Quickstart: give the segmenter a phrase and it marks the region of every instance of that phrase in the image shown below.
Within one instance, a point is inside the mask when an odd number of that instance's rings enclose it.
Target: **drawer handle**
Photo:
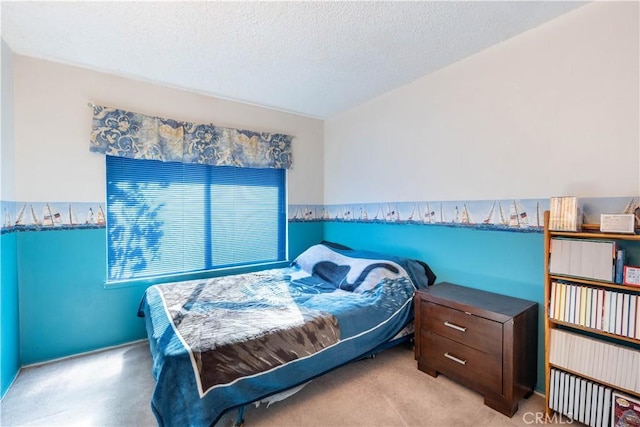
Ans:
[[[465,360],[460,359],[454,356],[449,354],[447,351],[445,354],[444,352],[444,356],[449,359],[462,365],[466,365],[467,361]]]
[[[444,324],[446,326],[457,330],[462,332],[466,332],[467,328],[466,327],[462,327],[451,323],[447,321],[445,321]]]

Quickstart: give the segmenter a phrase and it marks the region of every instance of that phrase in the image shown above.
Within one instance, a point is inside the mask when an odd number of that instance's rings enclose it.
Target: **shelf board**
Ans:
[[[618,390],[633,396],[640,397],[640,392],[628,389],[609,383],[603,381],[580,373],[564,367],[555,364],[549,363],[549,367],[552,367],[563,371],[580,377],[600,384],[604,385],[613,389]]]
[[[602,287],[618,289],[631,292],[640,292],[640,287],[633,286],[621,284],[616,284],[611,282],[607,282],[588,279],[581,278],[577,277],[560,275],[549,274],[549,278],[555,280],[559,280],[576,283],[587,284]]]
[[[579,238],[602,239],[627,240],[634,241],[640,241],[640,235],[636,234],[612,233],[603,233],[599,231],[600,224],[583,224],[582,231],[578,232],[568,231],[557,231],[549,230],[549,235],[552,237],[570,237]]]
[[[604,336],[618,340],[625,341],[633,344],[640,345],[640,340],[633,338],[620,335],[614,334],[600,330],[591,328],[576,324],[562,321],[556,319],[548,318],[547,319],[550,323],[563,326],[569,328],[576,329],[587,332],[599,335]]]

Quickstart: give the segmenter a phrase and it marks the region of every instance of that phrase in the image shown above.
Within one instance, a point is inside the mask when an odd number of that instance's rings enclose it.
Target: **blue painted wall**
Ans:
[[[74,230],[35,231],[4,234],[3,239],[17,240],[17,268],[20,279],[19,295],[20,309],[20,365],[26,365],[146,338],[144,320],[137,317],[138,304],[148,283],[138,283],[128,286],[103,286],[106,275],[106,229],[80,229]],[[323,225],[319,222],[290,224],[289,231],[289,249],[292,259],[311,245],[322,241]],[[5,310],[3,297],[3,328],[5,324]],[[3,353],[3,374],[5,358]]]
[[[544,391],[544,342],[543,319],[544,277],[543,270],[543,235],[539,233],[525,233],[494,231],[485,231],[460,227],[356,223],[336,222],[327,222],[324,226],[324,239],[338,242],[357,249],[366,249],[416,258],[427,262],[437,276],[437,281],[445,281],[534,301],[539,303],[537,391]]]
[[[319,221],[317,222],[293,223],[289,222],[288,228],[289,258],[292,260],[309,247],[322,241],[324,233],[324,223]]]
[[[137,283],[130,286],[105,287],[106,267],[106,231],[101,229],[38,231],[3,234],[3,245],[15,245],[14,255],[3,249],[3,304],[2,308],[3,328],[3,388],[6,364],[11,382],[18,366],[40,362],[145,338],[144,321],[136,316],[138,305],[147,284]],[[324,239],[339,242],[355,248],[373,250],[422,259],[430,264],[440,281],[447,281],[531,300],[542,304],[543,290],[542,234],[487,231],[439,226],[330,222],[289,223],[289,251],[291,260],[308,247]],[[12,359],[4,355],[5,339],[11,340],[13,348],[17,348],[17,321],[5,322],[12,310],[19,319],[20,354]],[[540,306],[538,389],[542,390],[543,379],[542,310]],[[14,293],[5,298],[5,280],[13,285]],[[18,314],[17,280],[18,276],[20,281]],[[4,268],[5,265],[18,265],[13,270]],[[11,302],[9,308],[5,310],[5,302]]]
[[[19,339],[19,318],[18,283],[16,249],[16,234],[2,234],[0,238],[0,308],[2,317],[0,321],[0,399],[4,395],[17,374],[20,366],[19,355],[20,344]]]
[[[137,308],[144,289],[141,285],[121,288],[105,288],[103,284],[106,277],[106,233],[104,229],[88,229],[65,231],[39,231],[15,233],[18,240],[18,272],[20,280],[20,363],[25,365],[145,338],[144,321],[136,316]]]

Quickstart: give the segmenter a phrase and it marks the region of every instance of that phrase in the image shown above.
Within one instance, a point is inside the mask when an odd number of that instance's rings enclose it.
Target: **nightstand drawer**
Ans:
[[[426,301],[422,301],[421,308],[422,329],[426,330],[497,357],[502,357],[502,346],[503,336],[501,323],[465,313],[461,311]]]
[[[445,375],[470,386],[479,391],[502,394],[502,366],[501,359],[492,356],[454,341],[422,330],[421,335],[421,353],[429,366]]]

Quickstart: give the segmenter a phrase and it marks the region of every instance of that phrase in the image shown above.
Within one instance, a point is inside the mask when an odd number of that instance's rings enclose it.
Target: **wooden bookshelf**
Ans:
[[[554,318],[554,313],[550,313],[552,283],[560,281],[567,284],[597,289],[603,289],[610,292],[629,294],[629,299],[640,294],[640,288],[611,282],[558,274],[550,274],[549,269],[552,238],[559,237],[574,239],[624,241],[633,241],[640,242],[640,235],[627,234],[599,233],[599,224],[583,224],[581,232],[559,231],[549,230],[549,211],[546,211],[544,217],[545,222],[544,235],[544,321],[545,343],[545,382],[546,410],[548,417],[554,413],[550,406],[550,377],[551,368],[555,368],[580,377],[587,380],[604,385],[632,396],[640,397],[640,390],[636,387],[631,388],[625,387],[605,381],[601,378],[595,378],[575,370],[570,366],[558,366],[550,363],[551,341],[550,337],[551,331],[557,328],[577,334],[582,334],[594,340],[598,340],[640,352],[640,338],[616,334],[571,322],[567,322]],[[609,366],[616,365],[617,360],[601,360]],[[636,315],[640,317],[640,298],[637,299]],[[562,303],[556,299],[555,304]]]

